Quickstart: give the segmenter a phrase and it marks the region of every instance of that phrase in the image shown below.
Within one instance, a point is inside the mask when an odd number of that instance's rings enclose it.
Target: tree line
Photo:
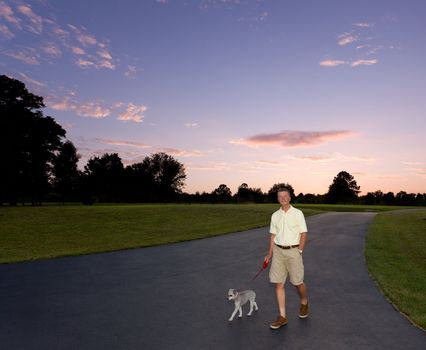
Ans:
[[[243,203],[250,202],[259,203],[276,202],[276,192],[283,187],[289,189],[294,203],[349,203],[403,205],[426,205],[426,194],[407,193],[402,191],[396,194],[378,191],[359,196],[360,189],[353,176],[345,171],[340,172],[333,180],[328,192],[322,195],[300,193],[296,196],[292,185],[284,182],[275,184],[265,193],[259,188],[249,187],[247,183],[242,183],[233,195],[227,184],[221,184],[210,193],[205,192],[192,194],[183,193],[186,177],[185,166],[167,153],[159,152],[145,157],[141,162],[125,166],[117,153],[108,153],[90,158],[82,170],[78,170],[79,155],[73,143],[66,139],[66,131],[50,116],[45,116],[42,110],[45,106],[42,97],[32,94],[21,81],[0,75],[0,149],[2,162],[0,162],[0,205],[7,204],[30,203],[34,205],[41,205],[43,201],[66,202],[82,202],[86,204],[92,204],[96,202],[174,202],[197,203]]]
[[[184,166],[171,156],[161,152],[145,157],[142,161],[125,167],[117,153],[106,153],[101,156],[95,156],[89,159],[83,170],[78,169],[79,156],[73,143],[66,139],[66,131],[52,117],[44,115],[42,109],[45,105],[42,97],[30,93],[21,81],[0,75],[0,149],[2,162],[0,162],[0,204],[16,205],[20,203],[30,203],[36,206],[47,200],[65,202],[80,201],[86,204],[97,202],[148,202],[175,201],[182,190],[186,176]]]

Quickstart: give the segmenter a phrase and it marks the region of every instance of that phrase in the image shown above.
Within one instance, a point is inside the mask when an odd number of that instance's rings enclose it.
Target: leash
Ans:
[[[267,268],[269,264],[269,261],[268,260],[264,260],[263,264],[261,268],[252,279],[251,281],[253,281],[259,276],[261,272]]]

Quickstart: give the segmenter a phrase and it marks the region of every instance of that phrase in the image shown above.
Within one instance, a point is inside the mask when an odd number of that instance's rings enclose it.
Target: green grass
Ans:
[[[274,210],[278,209],[278,204],[210,205],[194,204],[190,205],[180,204],[137,205],[107,204],[94,206],[72,205],[53,205],[38,207],[0,207],[0,263],[7,263],[72,255],[77,255],[156,245],[197,239],[269,225],[270,216]],[[350,211],[391,210],[397,207],[326,205],[295,205],[304,211],[306,216],[325,211]]]
[[[279,207],[275,205],[166,205],[113,205],[79,206],[13,207],[4,207],[0,209],[0,263],[6,263],[71,255],[76,255],[156,245],[203,238],[268,225],[271,213]],[[311,209],[304,212],[307,215],[319,212]]]
[[[376,216],[368,231],[366,238],[366,249],[365,253],[368,269],[387,298],[403,313],[417,325],[426,330],[426,209],[419,209],[411,211],[398,211],[390,213],[381,213]]]
[[[325,211],[350,212],[376,212],[391,211],[399,209],[404,209],[419,208],[414,206],[410,207],[411,206],[397,206],[375,205],[360,205],[354,204],[356,205],[338,204],[293,204],[297,207],[303,210],[306,209],[311,209]]]

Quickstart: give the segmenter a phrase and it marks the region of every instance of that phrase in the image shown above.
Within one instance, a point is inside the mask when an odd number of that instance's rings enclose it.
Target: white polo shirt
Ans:
[[[290,205],[290,209],[286,212],[281,208],[272,214],[271,218],[270,229],[270,233],[275,235],[275,244],[286,246],[291,245],[295,245],[299,244],[301,233],[307,232],[307,228],[304,216],[302,211]]]

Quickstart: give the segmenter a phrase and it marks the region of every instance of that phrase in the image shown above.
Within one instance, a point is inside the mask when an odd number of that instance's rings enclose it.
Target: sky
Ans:
[[[363,194],[372,191],[426,193],[426,1],[422,0],[192,0],[87,0],[60,1],[46,0],[30,1],[0,0],[0,72],[25,83],[29,91],[43,97],[46,105],[44,112],[62,125],[81,156],[79,167],[83,168],[89,158],[107,153],[118,153],[125,165],[136,163],[155,152],[165,152],[184,164],[187,177],[184,192],[211,192],[221,184],[226,184],[234,194],[242,183],[266,192],[276,183],[289,182],[297,193],[325,194],[337,173],[346,171],[353,175]]]

